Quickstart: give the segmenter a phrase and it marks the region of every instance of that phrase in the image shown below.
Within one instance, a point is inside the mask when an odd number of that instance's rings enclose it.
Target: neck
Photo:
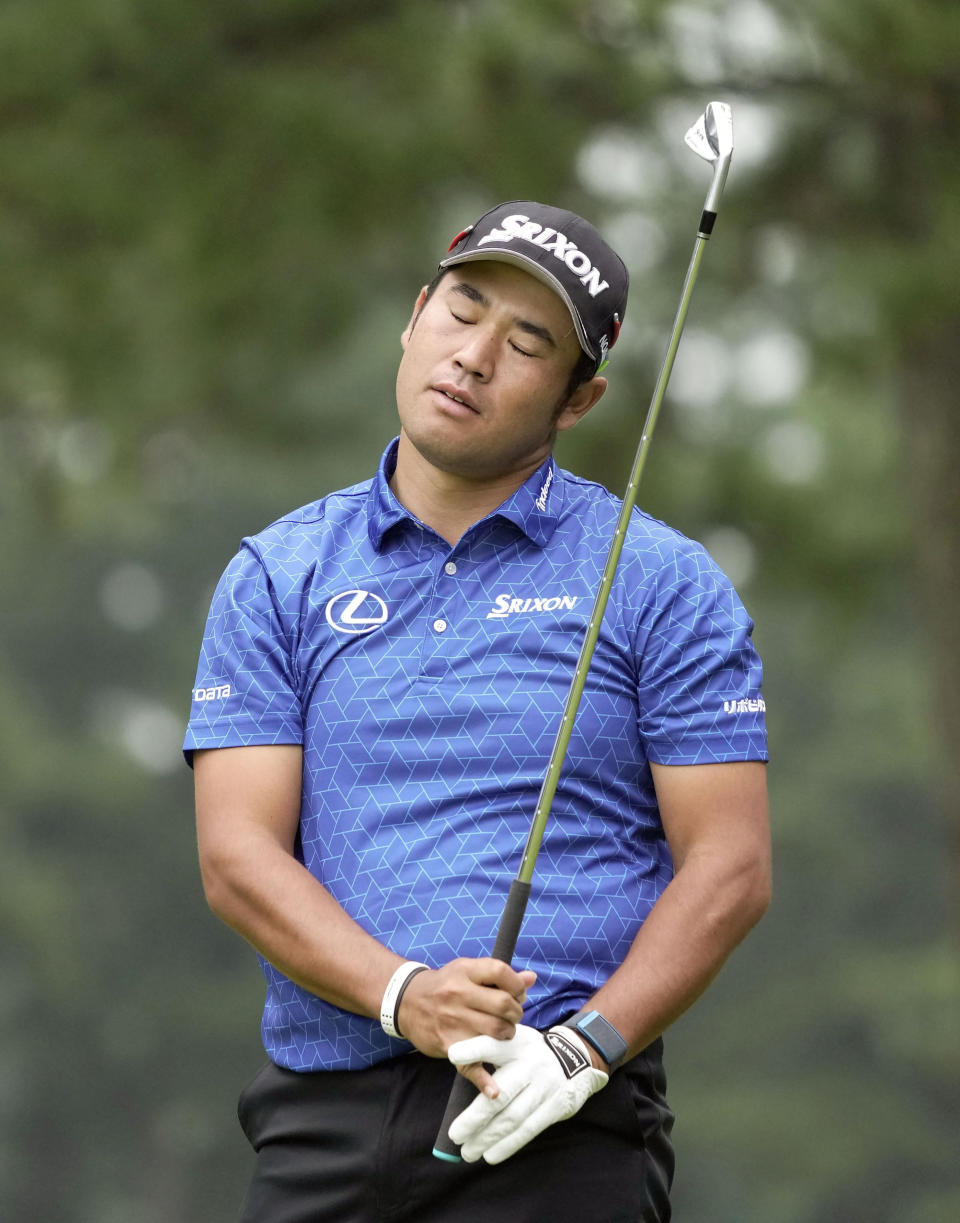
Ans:
[[[492,512],[515,492],[542,463],[543,457],[527,467],[490,479],[474,480],[441,470],[427,461],[410,442],[405,433],[401,432],[395,471],[390,481],[391,490],[404,507],[453,546],[469,528]]]

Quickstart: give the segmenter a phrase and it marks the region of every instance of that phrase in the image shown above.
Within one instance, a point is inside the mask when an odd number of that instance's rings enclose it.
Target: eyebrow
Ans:
[[[513,320],[518,329],[529,335],[539,338],[553,348],[557,348],[557,343],[549,330],[543,326],[518,317]],[[488,307],[490,303],[488,298],[474,286],[464,281],[458,281],[450,287],[452,291],[483,307]]]

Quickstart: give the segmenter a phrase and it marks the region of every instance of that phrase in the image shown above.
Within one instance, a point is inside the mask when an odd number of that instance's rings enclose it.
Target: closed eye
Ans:
[[[522,348],[511,340],[509,342],[512,349],[520,355],[529,359],[538,359],[540,354],[528,351]],[[476,320],[469,319],[459,314],[451,308],[447,307],[455,321],[464,325],[475,325]]]

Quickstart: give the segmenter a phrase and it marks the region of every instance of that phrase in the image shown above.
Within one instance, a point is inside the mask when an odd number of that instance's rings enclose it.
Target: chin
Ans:
[[[477,447],[468,443],[459,443],[441,438],[416,436],[410,438],[411,443],[424,460],[437,469],[453,475],[468,476],[481,474],[478,469],[484,464],[482,452],[478,453]]]

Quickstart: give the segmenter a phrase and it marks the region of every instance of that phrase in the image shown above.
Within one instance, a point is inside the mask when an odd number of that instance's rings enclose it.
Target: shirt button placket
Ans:
[[[433,623],[433,628],[436,633],[440,634],[445,632],[448,627],[448,622],[442,618],[436,618]],[[457,566],[454,561],[448,560],[444,565],[444,573],[449,576],[454,576],[457,572]]]
[[[450,621],[445,619],[443,615],[437,615],[437,611],[449,602],[449,598],[445,598],[441,587],[443,587],[443,576],[441,576],[437,586],[434,590],[434,600],[441,605],[433,612],[436,617],[430,625],[433,630],[433,639],[438,652],[434,654],[431,648],[428,652],[434,660],[433,671],[434,678],[438,678],[444,668],[441,664],[440,639],[450,627]],[[444,563],[444,574],[449,577],[456,575],[456,561],[449,560]]]

